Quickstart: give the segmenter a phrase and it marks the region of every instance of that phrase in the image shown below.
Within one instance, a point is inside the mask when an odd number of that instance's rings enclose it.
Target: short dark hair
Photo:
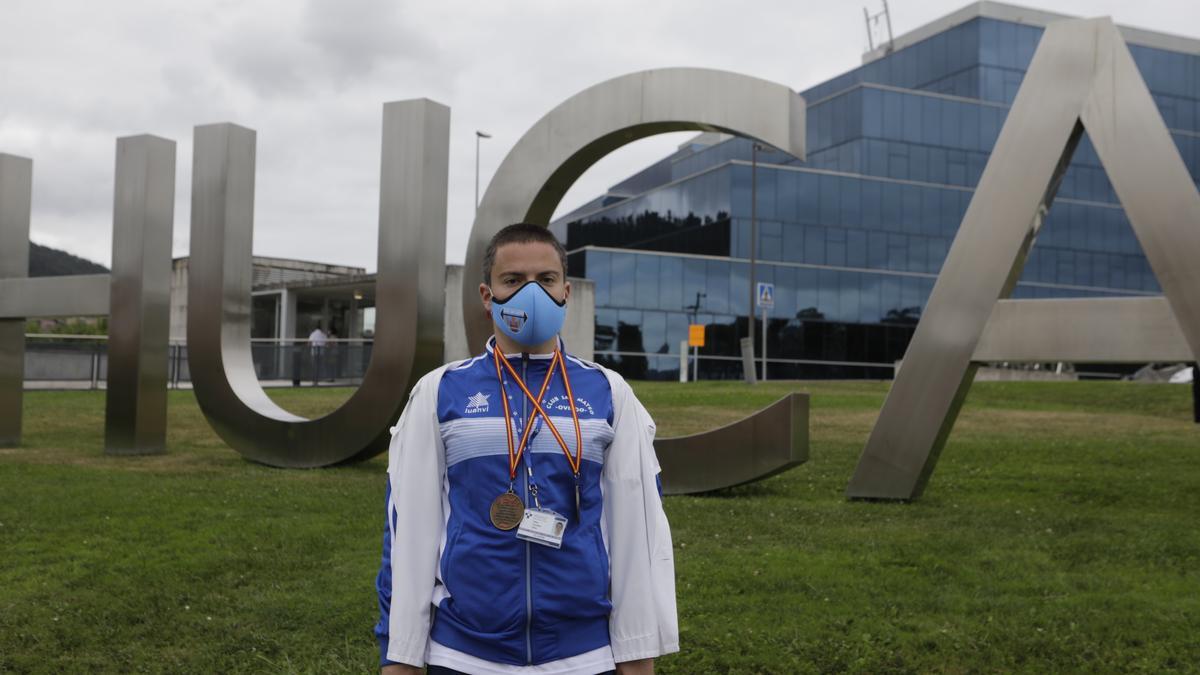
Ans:
[[[547,227],[529,223],[515,223],[505,227],[495,234],[487,246],[482,267],[483,280],[485,284],[491,284],[491,275],[497,250],[501,247],[508,244],[538,242],[547,244],[553,247],[558,254],[565,278],[567,271],[567,251]]]

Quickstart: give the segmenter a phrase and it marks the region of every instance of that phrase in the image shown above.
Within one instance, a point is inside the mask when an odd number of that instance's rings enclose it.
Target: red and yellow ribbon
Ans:
[[[519,375],[508,361],[500,356],[498,343],[493,351],[497,377],[501,387],[501,398],[505,413],[506,430],[509,455],[510,479],[515,479],[516,471],[538,414],[543,417],[567,459],[573,473],[578,477],[582,458],[582,438],[581,429],[565,362],[560,351],[556,349],[548,371],[536,398],[532,394]],[[571,454],[568,446],[540,402],[551,380],[556,366],[561,370],[574,425],[577,445],[575,456]],[[515,449],[510,420],[511,412],[503,385],[503,378],[501,368],[501,363],[534,406],[535,412],[527,422],[519,444]]]

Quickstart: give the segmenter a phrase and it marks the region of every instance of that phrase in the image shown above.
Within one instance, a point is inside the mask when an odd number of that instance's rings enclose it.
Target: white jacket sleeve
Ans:
[[[659,656],[679,650],[672,540],[669,527],[657,486],[657,478],[660,468],[653,448],[654,422],[623,379],[615,373],[606,370],[612,392],[614,412],[614,436],[606,458],[602,476],[604,508],[609,545],[612,611],[610,617],[610,639],[615,662],[622,662]]]
[[[394,523],[391,539],[391,591],[386,654],[387,660],[422,667],[430,631],[432,599],[444,520],[442,500],[443,477],[445,472],[444,448],[437,418],[437,395],[443,368],[438,368],[420,379],[411,392],[410,397],[396,426],[392,428],[392,438],[389,448],[388,472],[390,485],[389,523]]]

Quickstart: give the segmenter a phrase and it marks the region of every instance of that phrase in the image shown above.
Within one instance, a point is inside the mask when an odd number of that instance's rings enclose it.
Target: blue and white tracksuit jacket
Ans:
[[[490,522],[490,505],[510,484],[504,412],[490,339],[484,355],[435,369],[418,381],[392,434],[388,467],[387,513],[381,569],[376,579],[381,615],[376,631],[383,661],[424,666],[429,641],[489,662],[523,667],[557,661],[610,645],[615,662],[653,657],[679,650],[670,530],[662,506],[658,464],[653,449],[654,423],[620,376],[596,364],[565,356],[584,442],[580,473],[580,514],[575,512],[575,479],[559,444],[538,415],[513,486],[526,505],[532,506],[527,468],[531,465],[541,504],[567,517],[568,523],[560,550],[516,539],[515,530],[501,531]],[[573,454],[576,436],[561,375],[557,370],[541,402]],[[505,355],[535,395],[550,365],[550,355]],[[515,446],[535,409],[505,371]]]

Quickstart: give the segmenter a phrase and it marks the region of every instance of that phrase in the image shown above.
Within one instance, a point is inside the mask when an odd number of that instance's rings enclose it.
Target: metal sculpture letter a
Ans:
[[[1109,354],[1121,359],[1147,355],[1138,345],[1143,335],[1179,354],[1182,346],[1167,330],[1161,338],[1139,321],[1150,317],[1155,328],[1164,329],[1172,313],[1193,360],[1200,354],[1200,218],[1200,196],[1116,27],[1107,19],[1054,22],[1046,30],[970,204],[907,353],[847,489],[851,498],[910,499],[920,496],[950,432],[980,360],[1009,356],[1035,360],[1048,353],[1067,361]],[[1078,140],[1086,128],[1164,293],[1165,299],[1103,299],[1095,301],[1001,300],[1011,293]],[[1077,318],[1077,324],[1107,329],[1085,335],[1074,328],[1040,322],[1062,310]],[[1100,309],[1114,314],[1098,318]]]

